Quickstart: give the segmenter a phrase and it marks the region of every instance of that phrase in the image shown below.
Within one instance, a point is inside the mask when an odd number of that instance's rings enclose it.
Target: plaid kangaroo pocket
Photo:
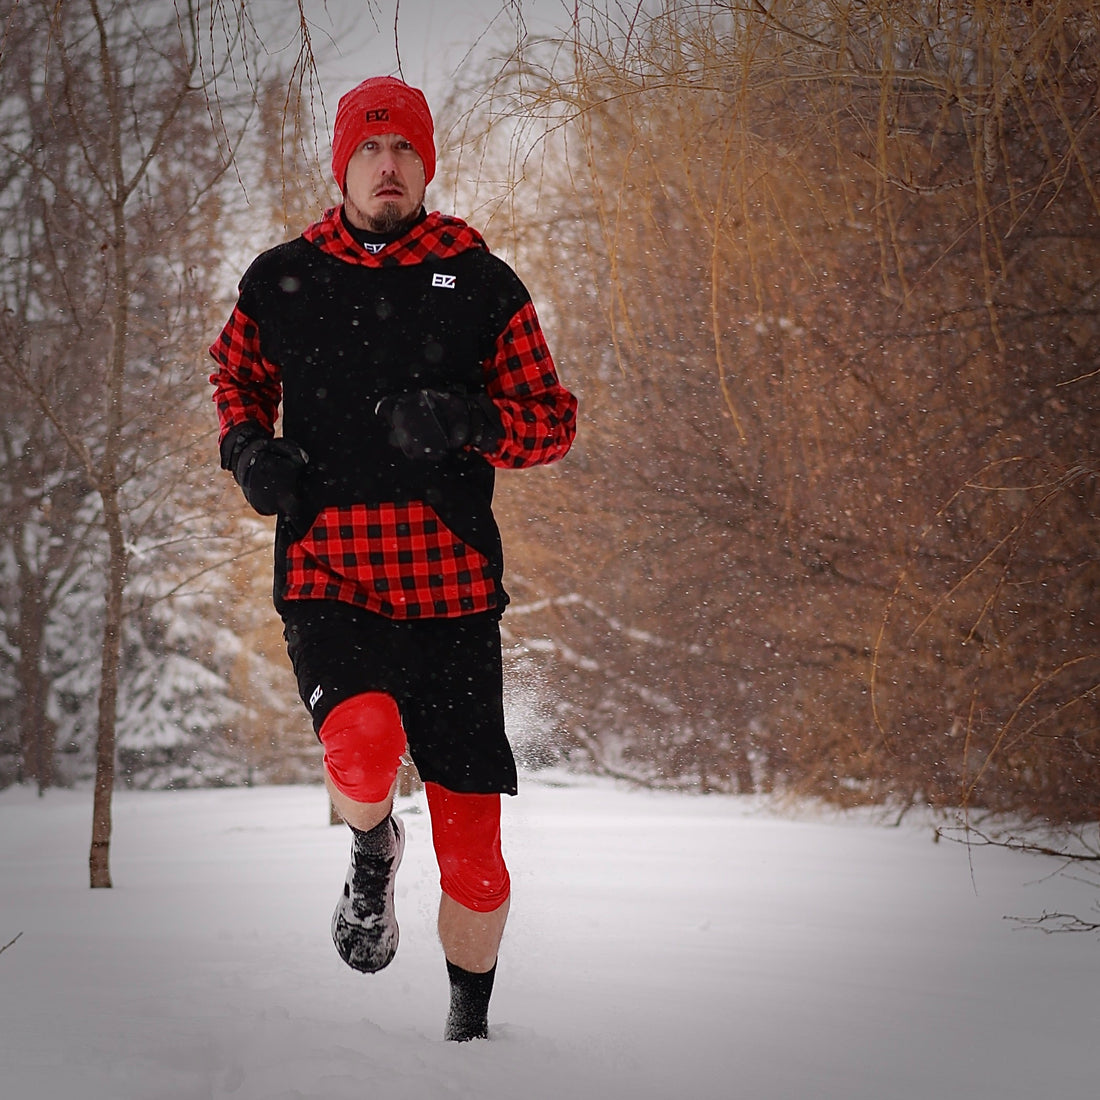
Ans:
[[[489,559],[457,536],[429,504],[416,501],[324,509],[305,536],[288,547],[286,599],[338,599],[395,619],[459,616],[494,609],[502,604],[500,589]]]

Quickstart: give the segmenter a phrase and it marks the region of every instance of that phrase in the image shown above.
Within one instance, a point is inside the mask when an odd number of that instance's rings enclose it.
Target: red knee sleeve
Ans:
[[[353,696],[334,707],[322,724],[319,737],[324,747],[324,765],[336,789],[356,802],[373,803],[385,801],[391,790],[407,743],[396,701],[386,693],[370,692]]]
[[[477,912],[492,912],[506,901],[510,892],[510,878],[501,852],[500,811],[500,796],[452,792],[429,781],[425,787],[432,824],[433,840],[439,866],[441,886],[444,893],[467,908]]]

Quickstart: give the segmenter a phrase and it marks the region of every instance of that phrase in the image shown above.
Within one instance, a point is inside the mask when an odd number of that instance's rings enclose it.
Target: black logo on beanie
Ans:
[[[378,122],[385,122],[389,121],[389,108],[379,108],[366,111],[364,120],[367,124]]]

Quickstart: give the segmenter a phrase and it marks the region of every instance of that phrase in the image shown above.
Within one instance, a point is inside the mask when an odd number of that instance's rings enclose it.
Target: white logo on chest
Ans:
[[[455,288],[455,282],[456,276],[439,273],[434,273],[432,279],[432,286],[450,289]]]

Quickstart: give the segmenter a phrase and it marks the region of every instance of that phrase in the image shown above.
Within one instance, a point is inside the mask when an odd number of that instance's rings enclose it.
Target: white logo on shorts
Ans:
[[[313,709],[322,696],[323,694],[323,689],[321,685],[317,685],[310,697],[309,702],[310,709]]]

